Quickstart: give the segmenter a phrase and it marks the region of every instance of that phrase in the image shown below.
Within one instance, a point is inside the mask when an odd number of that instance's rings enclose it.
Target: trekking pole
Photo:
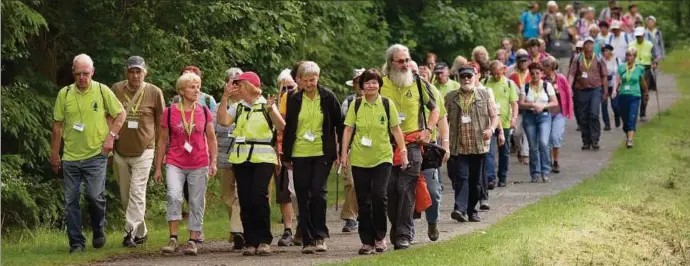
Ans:
[[[655,86],[655,94],[657,103],[658,113],[659,120],[661,120],[661,116],[662,116],[659,97],[658,91],[659,89],[657,85],[657,78],[656,71],[657,70],[653,69],[652,70]]]
[[[337,169],[336,186],[336,195],[335,206],[335,210],[338,211],[339,199],[339,181],[341,177],[342,169],[342,164],[339,164],[338,171]]]

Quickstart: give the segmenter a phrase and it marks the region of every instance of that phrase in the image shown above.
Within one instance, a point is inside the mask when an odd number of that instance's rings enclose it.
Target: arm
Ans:
[[[342,137],[341,146],[340,152],[341,152],[340,158],[342,166],[348,166],[348,156],[349,144],[352,137],[353,129],[353,127],[349,126],[345,126],[344,129]]]
[[[399,150],[402,155],[401,157],[402,161],[401,169],[406,169],[409,165],[409,163],[407,153],[408,152],[405,143],[404,137],[399,125],[397,126],[396,126],[391,129],[391,133],[392,133],[396,142],[396,146],[399,147]]]
[[[665,46],[662,34],[662,33],[659,29],[658,33],[659,31],[659,52],[657,60],[657,64],[661,59],[665,58]]]
[[[341,114],[340,104],[334,94],[332,94],[331,110],[331,119],[335,128],[336,139],[336,143],[337,141],[342,139],[344,130],[343,117],[342,112]],[[336,149],[337,147],[339,145],[336,145]]]
[[[601,59],[599,65],[601,69],[600,70],[601,77],[602,81],[602,101],[607,101],[608,95],[608,80],[607,73],[608,73],[605,62],[601,62]]]
[[[516,127],[516,123],[519,112],[519,108],[518,101],[515,101],[511,102],[511,120],[510,118],[511,124],[511,128],[515,128]]]
[[[218,124],[223,125],[221,126],[227,127],[231,125],[234,121],[233,120],[234,118],[228,114],[228,102],[229,94],[227,90],[226,90],[222,96],[220,104],[217,109],[217,114]]]
[[[447,116],[443,116],[440,120],[438,124],[438,129],[439,135],[441,139],[441,144],[442,148],[446,151],[446,153],[443,159],[444,164],[448,160],[450,155],[450,151],[449,144],[450,144],[449,137],[449,126]]]
[[[113,150],[114,141],[124,122],[126,118],[126,111],[122,110],[114,119],[108,126],[110,131],[107,135],[105,140],[103,144],[102,153],[103,155],[107,155],[109,153]],[[113,136],[110,132],[117,134]]]
[[[275,126],[277,131],[280,132],[284,131],[285,127],[285,121],[279,111],[276,105],[274,104],[269,107],[269,115],[272,121],[272,122]]]
[[[62,132],[63,126],[63,122],[59,121],[54,121],[53,124],[52,134],[51,141],[51,151],[50,160],[52,167],[54,173],[57,174],[61,166],[61,161],[59,153],[61,146]]]
[[[165,127],[162,124],[158,130],[160,132],[157,144],[155,160],[154,181],[160,184],[162,179],[162,172],[161,170],[167,147],[169,137],[168,132]]]
[[[216,175],[217,171],[217,161],[218,153],[217,140],[214,129],[213,122],[209,121],[206,125],[206,135],[208,150],[209,148],[210,162],[208,172],[208,176],[212,177]]]
[[[520,20],[518,26],[518,35],[521,36],[523,32],[524,28],[525,13],[523,13],[520,18]]]
[[[544,106],[545,110],[547,108],[555,107],[558,106],[557,98],[554,96],[549,96],[549,102]]]

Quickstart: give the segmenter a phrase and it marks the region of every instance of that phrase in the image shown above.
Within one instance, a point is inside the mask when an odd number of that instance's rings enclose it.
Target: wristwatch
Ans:
[[[109,133],[111,136],[116,138],[116,137],[119,135],[111,131]]]

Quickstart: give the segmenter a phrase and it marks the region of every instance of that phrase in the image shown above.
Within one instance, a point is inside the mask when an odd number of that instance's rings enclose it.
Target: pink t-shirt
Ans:
[[[164,110],[160,121],[163,128],[168,128],[168,113],[172,111],[170,114],[170,124],[173,126],[170,128],[169,147],[166,156],[165,163],[173,165],[182,169],[197,169],[209,166],[209,153],[204,129],[206,125],[213,122],[213,117],[209,109],[198,104],[195,104],[194,117],[194,124],[191,137],[188,136],[183,125],[183,121],[178,104],[174,104]],[[190,122],[192,110],[185,110],[185,116],[188,122]],[[187,140],[192,147],[192,151],[188,153],[184,146]],[[206,112],[206,117],[203,113]]]

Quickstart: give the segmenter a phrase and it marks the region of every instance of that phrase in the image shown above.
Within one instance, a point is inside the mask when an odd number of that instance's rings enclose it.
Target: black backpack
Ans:
[[[390,128],[390,102],[388,98],[381,96],[388,123],[388,130],[389,138],[392,138],[392,134]],[[361,106],[363,99],[362,97],[358,97],[355,101],[354,112],[355,110],[355,117],[356,117]],[[350,139],[350,146],[351,146],[354,139],[354,137],[356,130],[356,126],[357,125],[353,126],[353,130],[352,135]]]

